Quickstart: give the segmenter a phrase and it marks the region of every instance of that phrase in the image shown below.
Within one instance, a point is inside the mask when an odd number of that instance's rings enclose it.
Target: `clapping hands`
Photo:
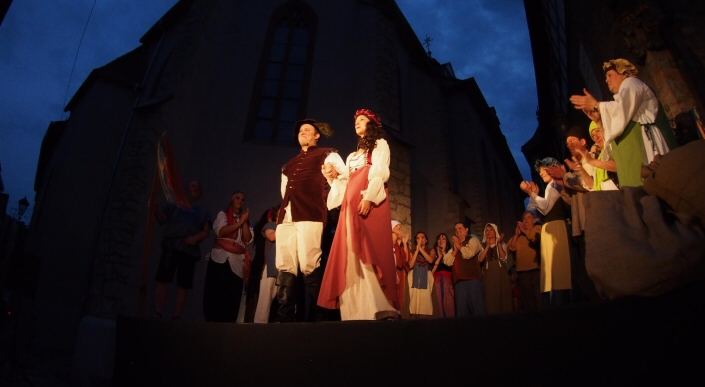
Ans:
[[[523,181],[520,185],[520,189],[530,196],[532,195],[532,193],[538,194],[539,190],[538,185],[536,185],[536,183],[528,181]]]
[[[546,173],[554,179],[558,180],[562,180],[566,172],[565,166],[561,165],[557,165],[553,166],[550,166],[546,167]]]
[[[581,163],[576,160],[574,156],[570,159],[566,159],[564,160],[566,164],[569,168],[575,172],[579,172],[583,169]]]

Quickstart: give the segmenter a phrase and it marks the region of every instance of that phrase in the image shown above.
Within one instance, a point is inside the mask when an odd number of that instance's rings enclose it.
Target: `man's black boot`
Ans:
[[[283,323],[295,321],[296,303],[295,295],[296,277],[294,274],[280,271],[277,278],[277,285],[279,286],[277,294],[277,299],[280,305],[280,307],[278,311],[277,322]]]
[[[305,285],[308,291],[312,298],[312,307],[314,314],[314,320],[318,322],[319,321],[323,321],[325,320],[323,311],[321,307],[317,305],[319,295],[324,271],[322,267],[318,267],[308,275],[305,275],[303,279]]]

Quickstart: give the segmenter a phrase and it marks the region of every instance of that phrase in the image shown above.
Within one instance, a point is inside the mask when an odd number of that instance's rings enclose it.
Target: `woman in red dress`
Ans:
[[[362,109],[355,113],[355,130],[359,137],[358,150],[347,157],[345,171],[339,171],[329,164],[324,165],[323,172],[332,186],[327,200],[329,209],[342,205],[337,228],[325,272],[318,302],[320,306],[331,309],[340,308],[341,320],[368,320],[397,318],[399,313],[393,244],[389,231],[391,220],[391,212],[385,183],[389,178],[390,152],[388,144],[382,137],[383,131],[381,121],[373,111]]]

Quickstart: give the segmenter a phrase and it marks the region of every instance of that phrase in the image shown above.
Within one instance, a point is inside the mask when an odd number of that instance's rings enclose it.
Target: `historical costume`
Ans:
[[[396,268],[396,277],[397,293],[401,316],[402,319],[406,319],[410,317],[409,312],[409,290],[407,278],[411,269],[408,263],[408,241],[406,241],[398,235],[393,249]],[[398,226],[401,231],[401,223],[397,220],[392,220],[392,227],[393,231]]]
[[[570,247],[565,219],[566,215],[561,197],[561,187],[545,173],[545,167],[559,164],[556,159],[548,158],[537,161],[536,167],[547,184],[544,197],[538,196],[537,192],[531,192],[528,210],[537,209],[543,216],[543,223],[541,231],[541,290],[544,295],[544,306],[554,306],[567,303],[569,296],[566,291],[572,289]]]
[[[436,257],[432,270],[434,279],[434,284],[437,304],[439,309],[438,313],[440,317],[455,317],[455,300],[453,283],[452,278],[452,267],[443,263],[443,257],[448,251],[448,237],[444,234],[440,234],[437,238],[435,250],[431,253]]]
[[[499,240],[495,245],[491,245],[486,232],[483,241],[487,252],[483,264],[483,270],[485,286],[486,304],[486,310],[488,314],[494,314],[507,313],[514,310],[511,284],[509,270],[514,265],[507,252],[507,246]],[[499,233],[495,224],[489,223],[485,227],[490,227],[494,230],[497,241]],[[503,249],[501,253],[499,249]]]
[[[278,313],[280,322],[294,321],[296,305],[296,281],[299,269],[303,273],[305,284],[313,300],[317,299],[323,273],[320,267],[322,234],[328,215],[326,200],[329,189],[326,179],[321,172],[323,164],[333,164],[336,169],[345,169],[343,162],[336,150],[329,148],[320,148],[316,146],[321,134],[330,137],[332,130],[328,125],[311,119],[307,119],[295,123],[294,131],[303,150],[282,168],[281,181],[281,191],[283,199],[279,212],[276,234],[276,266],[279,271],[277,281],[279,288],[277,296],[280,306]]]
[[[593,176],[593,191],[600,191],[615,190],[619,189],[617,185],[618,180],[616,172],[611,172],[599,167],[595,167]],[[610,160],[608,152],[605,152],[604,145],[604,141],[603,139],[599,145],[600,149],[599,153],[595,158],[603,162]],[[591,121],[589,128],[590,137],[597,143],[597,140],[594,133],[602,128],[598,123]],[[602,129],[602,134],[604,137],[604,129]]]
[[[516,271],[518,276],[517,280],[521,301],[521,308],[527,310],[536,310],[541,304],[540,275],[540,250],[541,226],[535,224],[533,213],[527,211],[522,215],[524,227],[522,231],[519,227],[517,227],[518,233],[510,241],[509,246],[509,250],[515,252]]]
[[[408,274],[409,290],[409,295],[410,299],[409,306],[409,313],[413,316],[432,316],[434,313],[434,308],[432,294],[435,283],[432,273],[432,263],[426,258],[431,256],[426,250],[427,239],[424,233],[418,233],[416,238],[418,246],[410,262],[411,270]]]
[[[479,260],[479,256],[482,250],[482,246],[479,240],[470,234],[466,224],[459,223],[455,225],[456,231],[456,236],[459,240],[460,248],[453,246],[453,249],[449,250],[443,258],[445,264],[452,267],[452,278],[455,292],[456,316],[482,315],[486,314],[485,300],[485,291],[483,275]]]
[[[614,101],[597,102],[587,108],[599,113],[604,130],[605,151],[616,161],[618,178],[620,186],[642,186],[641,169],[643,164],[649,164],[656,154],[664,154],[678,146],[669,121],[663,109],[651,88],[638,78],[638,69],[629,61],[622,59],[615,59],[604,63],[603,68],[608,78],[608,85],[614,94]],[[586,108],[580,101],[594,101],[592,96],[580,98],[571,97],[571,101],[577,102],[576,108]],[[610,78],[611,74],[618,74],[617,78],[625,77],[616,91],[617,80],[613,89]],[[610,74],[612,69],[615,73]]]
[[[203,308],[205,320],[211,322],[236,322],[240,306],[245,281],[249,276],[250,257],[245,245],[253,243],[252,229],[249,223],[249,219],[241,220],[243,213],[241,206],[235,210],[231,204],[227,211],[220,211],[215,220],[213,227],[217,237],[208,258],[204,288]],[[240,225],[237,229],[229,233],[221,235],[222,228]],[[244,238],[243,231],[245,227],[249,229],[248,238]],[[234,197],[242,194],[237,192]],[[244,204],[244,194],[242,198]]]
[[[273,300],[276,295],[276,279],[278,275],[278,271],[276,267],[276,217],[277,217],[275,209],[279,208],[274,208],[267,211],[267,218],[268,222],[262,227],[260,235],[264,242],[262,245],[263,251],[264,265],[260,281],[258,300],[254,318],[254,323],[269,323],[271,305]]]
[[[340,308],[341,320],[367,320],[397,318],[399,310],[392,239],[389,233],[391,214],[385,183],[389,179],[390,151],[387,142],[379,137],[372,144],[372,149],[366,149],[351,153],[346,159],[346,168],[331,181],[331,191],[328,197],[328,207],[333,208],[342,204],[339,219],[318,302],[320,306],[331,309]],[[381,121],[372,111],[361,109],[355,114],[357,132],[359,119],[367,128],[361,128],[358,134],[362,139],[371,132],[370,126],[381,135]],[[360,208],[367,205],[369,212],[364,216],[360,214]]]

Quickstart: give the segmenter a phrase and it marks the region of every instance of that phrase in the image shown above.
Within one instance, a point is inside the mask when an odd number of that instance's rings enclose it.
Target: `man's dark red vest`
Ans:
[[[476,255],[469,259],[464,259],[460,251],[456,250],[455,253],[455,257],[452,269],[452,276],[453,284],[455,284],[459,281],[466,280],[483,280],[483,273],[478,258],[480,254],[479,251]],[[469,242],[471,237],[468,236],[468,238],[466,242],[462,244],[463,246]]]
[[[283,166],[282,173],[288,180],[282,204],[278,216],[278,224],[282,223],[287,205],[291,203],[291,214],[293,222],[308,221],[321,222],[326,223],[328,214],[326,201],[330,188],[321,171],[321,167],[328,155],[337,150],[330,148],[322,148],[311,146],[307,151],[303,151]]]

